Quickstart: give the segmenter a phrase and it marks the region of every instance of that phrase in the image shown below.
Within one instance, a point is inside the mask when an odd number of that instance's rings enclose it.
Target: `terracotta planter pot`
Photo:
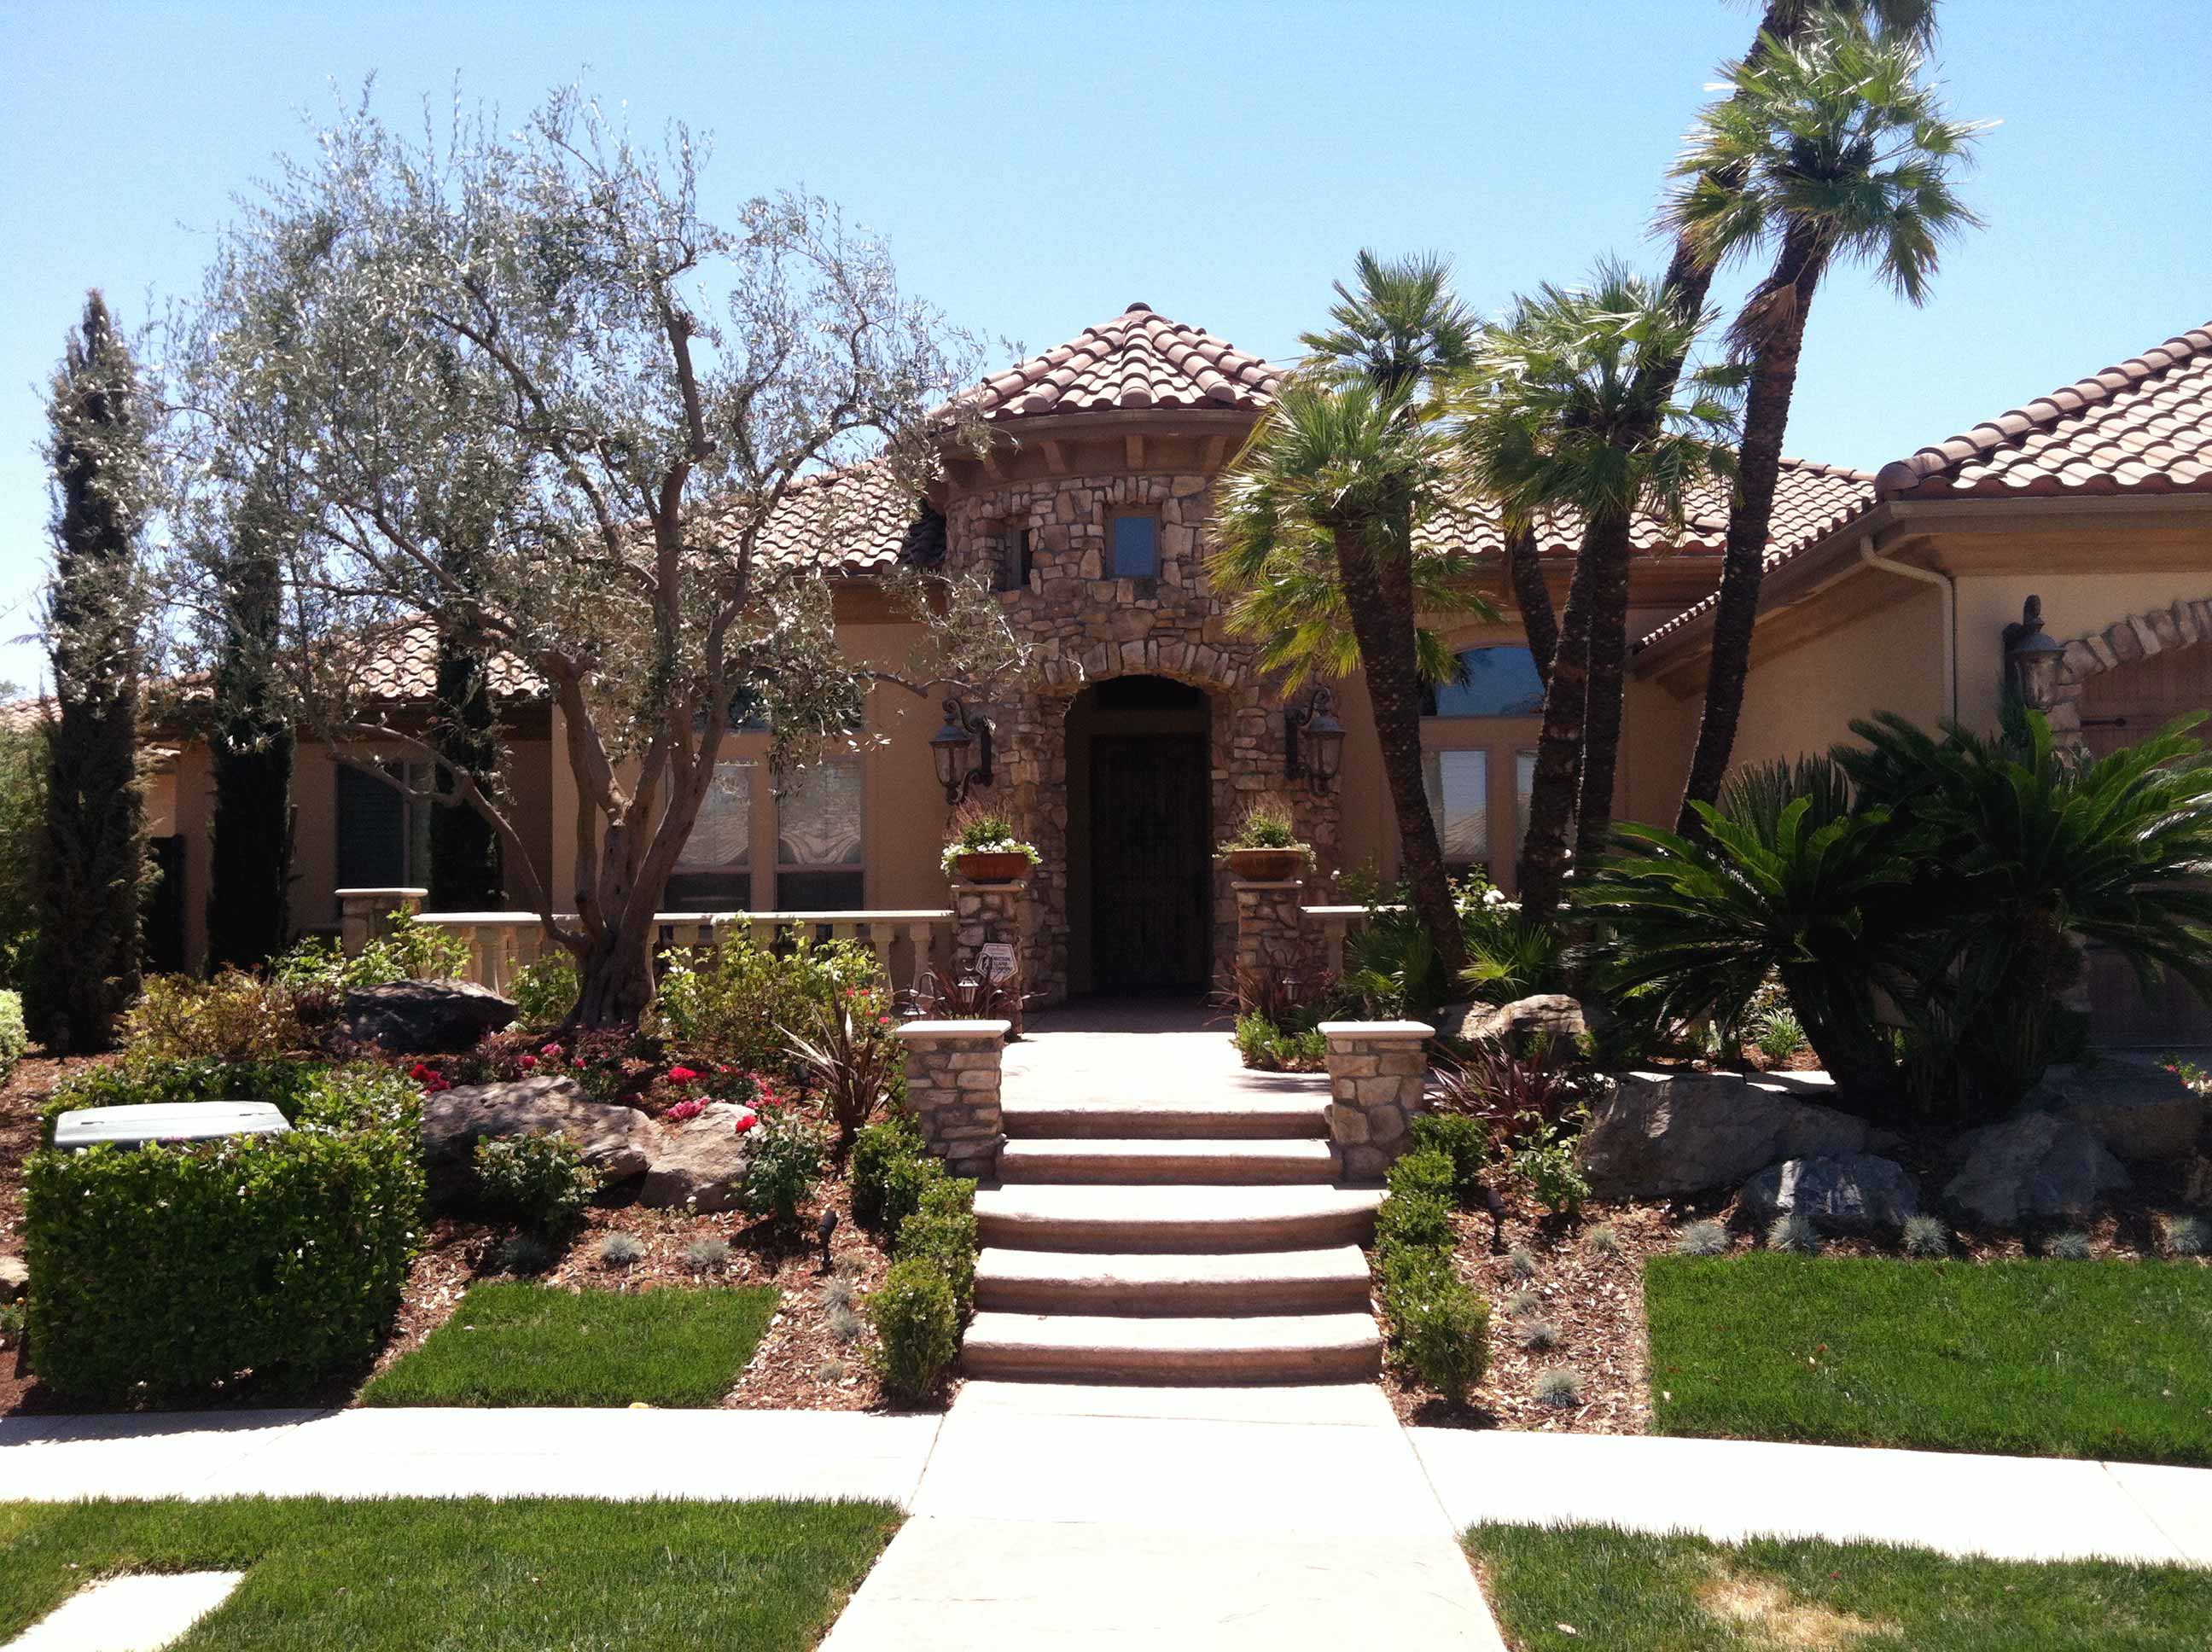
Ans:
[[[1286,882],[1301,877],[1308,868],[1308,851],[1304,846],[1286,848],[1231,848],[1224,854],[1233,875],[1241,880],[1256,882]]]
[[[1027,856],[1017,852],[978,852],[960,854],[955,860],[956,870],[962,878],[977,884],[1006,884],[1024,882],[1033,867]]]

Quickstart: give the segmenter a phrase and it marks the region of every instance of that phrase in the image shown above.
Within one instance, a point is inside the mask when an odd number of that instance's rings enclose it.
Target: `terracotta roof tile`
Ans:
[[[1110,320],[1086,329],[1078,338],[1037,355],[1008,371],[991,375],[964,395],[987,422],[998,422],[1024,416],[1147,409],[1236,408],[1256,410],[1267,406],[1280,382],[1279,370],[1200,329],[1170,319],[1139,301]]]
[[[2118,364],[1883,467],[1876,483],[1884,501],[2064,493],[2163,492],[2212,489],[2205,466],[2212,458],[2212,325],[2208,323]]]

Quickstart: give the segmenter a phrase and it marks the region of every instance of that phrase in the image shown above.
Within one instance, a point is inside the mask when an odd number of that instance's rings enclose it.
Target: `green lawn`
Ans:
[[[896,1527],[898,1512],[878,1503],[252,1500],[0,1506],[0,1643],[4,1643],[90,1579],[124,1570],[246,1570],[239,1590],[175,1646],[179,1652],[410,1652],[438,1646],[480,1652],[543,1652],[550,1648],[784,1652],[813,1646]]]
[[[644,1404],[672,1408],[717,1406],[751,1357],[775,1311],[779,1293],[772,1287],[667,1288],[631,1294],[601,1291],[571,1291],[540,1285],[495,1282],[474,1285],[464,1295],[450,1319],[415,1351],[368,1385],[361,1403],[374,1406],[582,1406]]]
[[[1771,1652],[1784,1648],[1888,1652],[2188,1652],[2212,1644],[2212,1572],[2095,1562],[2033,1564],[1957,1559],[1910,1547],[1765,1540],[1727,1546],[1693,1537],[1638,1535],[1609,1528],[1492,1526],[1470,1532],[1467,1546],[1485,1570],[1487,1594],[1515,1652]]]
[[[1656,1433],[2212,1465],[2212,1270],[2194,1263],[2005,1260],[1978,1264],[1752,1253],[1729,1258],[1652,1257],[1645,1267]]]

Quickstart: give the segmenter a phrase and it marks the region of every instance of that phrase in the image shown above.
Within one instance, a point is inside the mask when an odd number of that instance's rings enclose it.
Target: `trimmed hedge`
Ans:
[[[863,1228],[896,1233],[905,1218],[918,1211],[928,1186],[945,1176],[942,1163],[928,1156],[918,1126],[908,1114],[895,1112],[880,1123],[866,1126],[856,1133],[850,1155],[854,1218]]]
[[[0,991],[0,1083],[10,1075],[26,1051],[28,1042],[20,993],[12,990]]]
[[[878,1334],[877,1368],[888,1390],[909,1398],[924,1398],[939,1388],[957,1354],[961,1335],[972,1309],[979,1248],[974,1206],[975,1181],[951,1177],[939,1161],[927,1155],[910,1122],[902,1118],[859,1132],[854,1153],[854,1203],[894,1232],[894,1266],[867,1302],[867,1312]]]
[[[249,1376],[258,1391],[296,1392],[366,1364],[388,1327],[418,1245],[423,1198],[416,1089],[387,1068],[314,1069],[289,1093],[295,1129],[280,1137],[240,1137],[193,1145],[34,1151],[26,1163],[26,1251],[32,1279],[28,1317],[33,1365],[46,1384],[69,1398],[110,1403],[199,1398]],[[166,1099],[174,1073],[155,1078],[154,1099]]]
[[[961,1327],[953,1287],[933,1258],[918,1255],[895,1263],[869,1299],[869,1313],[878,1332],[877,1368],[887,1389],[907,1398],[925,1398],[938,1388],[957,1354]]]
[[[1389,1172],[1390,1192],[1378,1211],[1375,1252],[1383,1310],[1392,1332],[1394,1358],[1422,1382],[1458,1402],[1481,1378],[1488,1367],[1490,1309],[1486,1301],[1459,1276],[1454,1261],[1455,1234],[1451,1218],[1457,1167],[1449,1152],[1426,1148],[1401,1156]]]
[[[1412,1134],[1416,1149],[1442,1154],[1450,1160],[1455,1171],[1452,1195],[1462,1209],[1472,1209],[1481,1201],[1484,1175],[1493,1157],[1488,1122],[1470,1114],[1433,1112],[1420,1114],[1412,1121]]]

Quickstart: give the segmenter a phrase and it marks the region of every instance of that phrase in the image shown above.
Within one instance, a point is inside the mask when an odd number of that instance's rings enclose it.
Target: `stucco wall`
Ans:
[[[1997,716],[2002,679],[2002,629],[2007,623],[2019,621],[2027,596],[2040,595],[2047,634],[2060,643],[2101,631],[2115,623],[2183,602],[2212,598],[2212,541],[2207,542],[2205,563],[2196,572],[1964,574],[1958,579],[1960,644],[1961,715],[1965,720],[1992,727]]]

